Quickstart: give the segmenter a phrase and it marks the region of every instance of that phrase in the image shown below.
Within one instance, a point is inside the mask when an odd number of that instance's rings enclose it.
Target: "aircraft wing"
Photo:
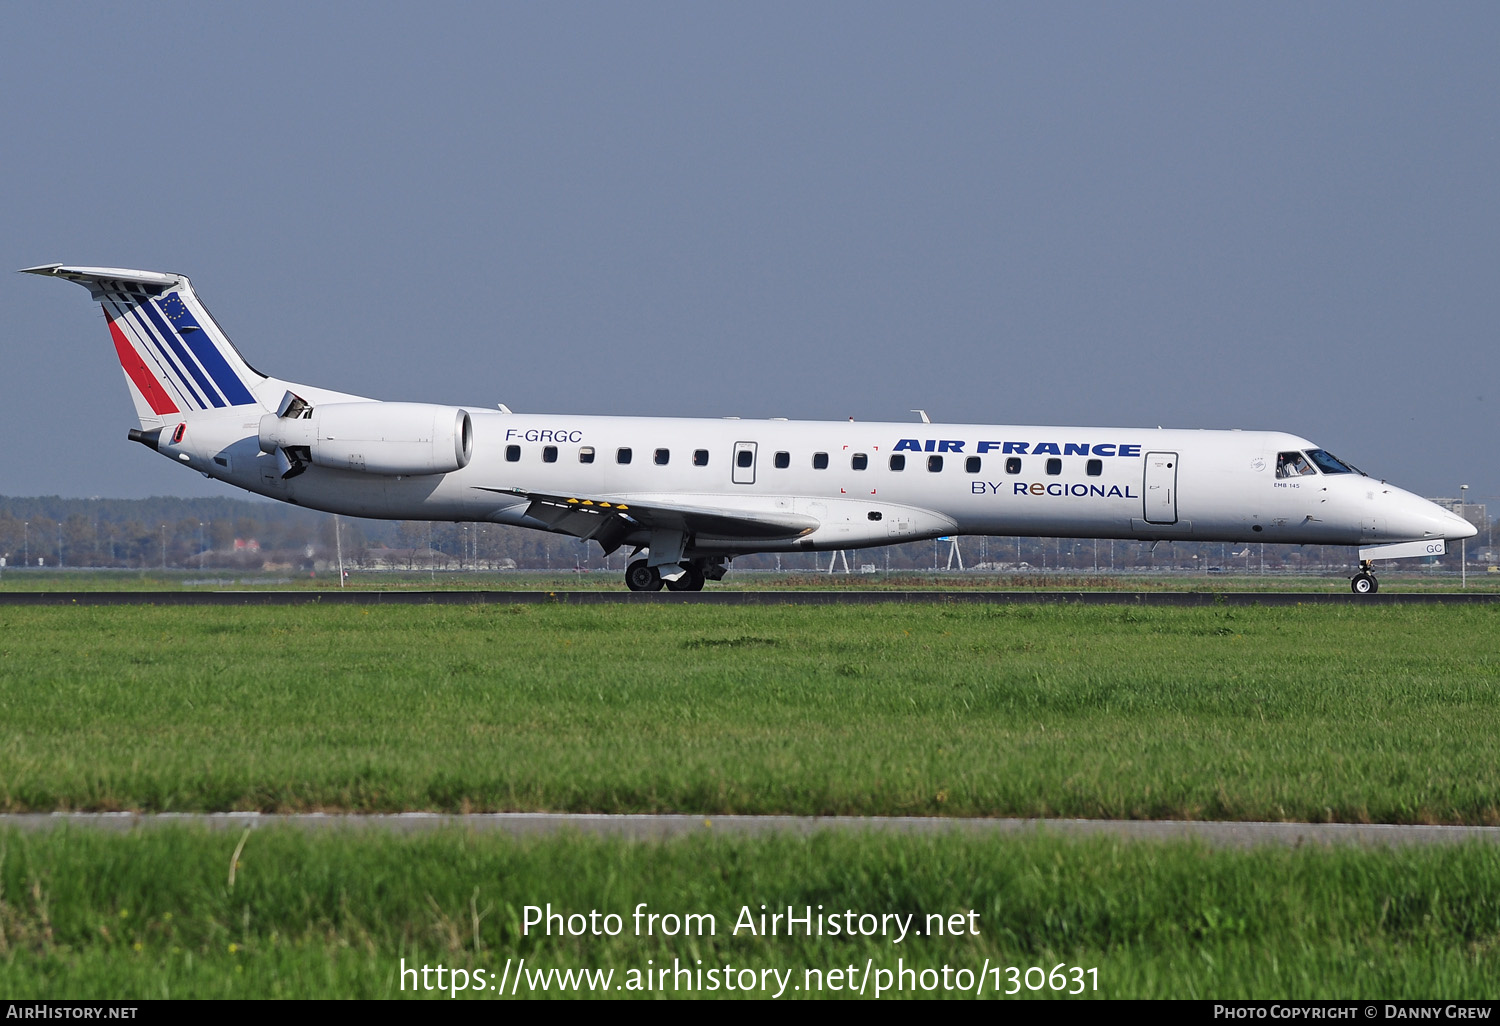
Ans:
[[[821,523],[814,518],[789,512],[696,506],[651,500],[636,503],[627,497],[575,496],[538,492],[517,488],[485,488],[486,491],[521,496],[530,501],[525,515],[545,523],[549,529],[587,540],[598,540],[607,552],[613,552],[627,535],[638,530],[667,531],[732,538],[771,539],[795,537],[814,531]]]

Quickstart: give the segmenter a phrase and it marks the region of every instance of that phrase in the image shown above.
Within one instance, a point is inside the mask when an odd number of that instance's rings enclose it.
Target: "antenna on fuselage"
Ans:
[[[930,425],[931,421],[926,411],[921,409],[913,409],[908,412],[913,412],[918,414],[922,423]]]

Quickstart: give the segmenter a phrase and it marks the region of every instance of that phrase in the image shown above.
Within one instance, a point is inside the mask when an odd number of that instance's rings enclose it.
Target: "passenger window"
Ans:
[[[1005,466],[1005,470],[1007,474],[1014,475],[1020,474],[1022,469],[1022,461],[1020,457],[1012,456],[1007,458]]]
[[[558,447],[549,445],[544,447],[543,452],[543,461],[546,463],[556,463],[558,455]]]
[[[967,473],[974,474],[980,473],[982,462],[980,456],[970,456],[966,458],[965,468]]]
[[[851,459],[851,469],[857,471],[863,471],[867,469],[868,465],[868,458],[867,454],[861,453],[855,453]]]
[[[1046,473],[1053,476],[1060,475],[1062,471],[1062,459],[1053,457],[1055,458],[1049,458],[1046,462]]]
[[[668,465],[670,458],[670,453],[668,449],[664,448],[657,448],[654,454],[654,461],[656,465],[661,466]]]
[[[747,449],[739,451],[736,455],[736,462],[738,467],[743,468],[749,468],[753,465],[754,453]]]
[[[942,472],[944,460],[942,456],[938,455],[932,455],[928,457],[927,464],[929,472]]]
[[[899,472],[904,470],[906,463],[906,458],[904,454],[894,454],[890,456],[889,465],[890,470]]]
[[[1087,476],[1097,477],[1102,475],[1103,464],[1101,459],[1091,459],[1087,461],[1086,468]]]
[[[699,449],[694,451],[693,461],[693,465],[698,466],[707,466],[709,462],[709,454],[708,450]]]
[[[518,462],[520,458],[520,445],[509,445],[506,449],[506,455],[505,457],[507,462]]]
[[[818,452],[813,455],[812,465],[814,469],[820,470],[827,469],[829,462],[829,458],[827,452]]]
[[[632,460],[632,449],[628,447],[622,447],[617,450],[617,463],[622,464],[630,464]]]
[[[790,457],[788,452],[784,451],[777,451],[774,457],[774,466],[778,469],[787,469],[790,464]]]
[[[1275,475],[1277,479],[1292,478],[1308,475],[1312,475],[1316,473],[1311,464],[1301,452],[1283,452],[1278,454]]]
[[[595,451],[593,447],[582,447],[579,453],[579,462],[585,464],[590,464],[594,462],[595,455]]]

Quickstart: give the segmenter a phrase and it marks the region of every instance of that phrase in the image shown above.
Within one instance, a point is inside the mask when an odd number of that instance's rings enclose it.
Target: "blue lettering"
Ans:
[[[926,439],[923,451],[930,453],[935,452],[936,439]]]
[[[1021,442],[1012,442],[1008,441],[1003,443],[1002,453],[1007,454],[1011,454],[1026,455],[1029,443]]]
[[[918,440],[914,439],[900,439],[896,444],[893,451],[921,451],[921,447]]]
[[[1141,455],[1141,445],[1120,445],[1118,455],[1122,457],[1137,457]]]
[[[1089,444],[1064,443],[1063,455],[1089,455]]]
[[[1047,486],[1046,493],[1052,496],[1058,496],[1066,494],[1062,485],[1054,483]]]
[[[1036,443],[1031,455],[1061,455],[1059,448],[1056,443],[1048,442]]]
[[[1134,494],[1130,491],[1130,486],[1126,486],[1125,493],[1125,498],[1137,498],[1140,497]]]
[[[1112,485],[1109,489],[1108,497],[1127,497],[1122,495],[1120,488]]]
[[[1014,491],[1013,494],[1018,495],[1024,495],[1028,494],[1029,488],[1028,484],[1016,482],[1013,486]]]
[[[1116,445],[1107,443],[1105,444],[1097,444],[1093,446],[1093,454],[1097,456],[1116,456]]]
[[[1089,486],[1089,496],[1103,497],[1107,497],[1104,488],[1101,486]]]
[[[977,481],[973,481],[971,484],[971,494],[986,494],[986,486],[985,482]]]
[[[939,440],[937,452],[947,452],[962,453],[964,442],[960,440]]]
[[[977,443],[977,452],[983,454],[995,449],[1001,448],[1001,442],[981,441]]]
[[[507,429],[506,438],[508,440],[515,436],[517,434],[517,430],[513,428]]]

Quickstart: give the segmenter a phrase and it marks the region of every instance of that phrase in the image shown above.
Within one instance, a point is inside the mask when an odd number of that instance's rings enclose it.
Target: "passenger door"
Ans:
[[[1145,471],[1143,495],[1144,521],[1153,524],[1175,524],[1178,519],[1176,505],[1176,485],[1178,454],[1166,452],[1148,452],[1145,458]]]

